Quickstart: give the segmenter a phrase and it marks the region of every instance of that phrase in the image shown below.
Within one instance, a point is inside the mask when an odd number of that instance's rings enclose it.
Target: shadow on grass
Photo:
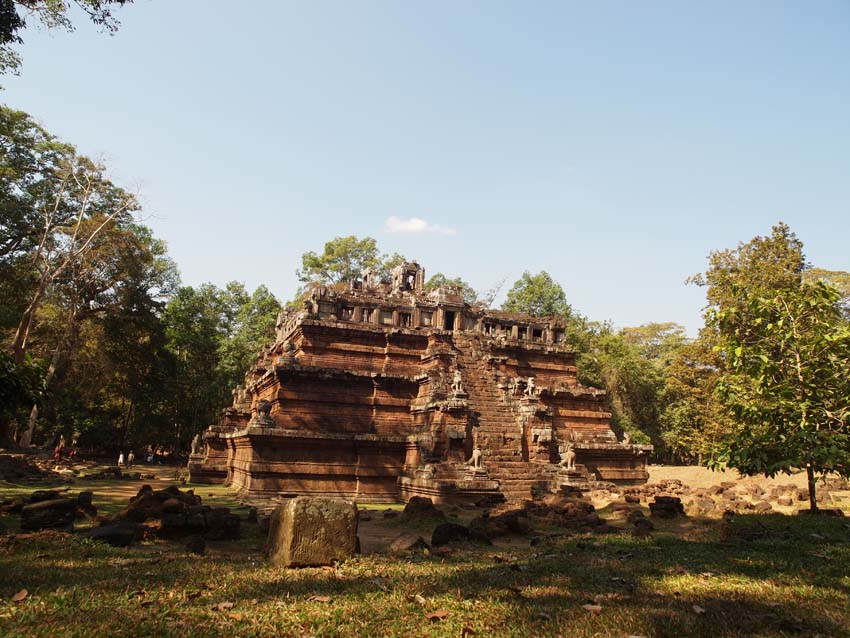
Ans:
[[[371,635],[393,616],[403,618],[383,635],[458,635],[467,616],[479,635],[518,636],[544,635],[745,636],[761,635],[846,636],[850,611],[850,534],[844,520],[755,515],[736,517],[725,538],[690,540],[660,535],[649,540],[619,534],[551,540],[533,548],[511,550],[460,544],[449,557],[421,556],[399,559],[377,556],[355,558],[334,569],[285,570],[266,566],[258,552],[227,555],[225,546],[211,557],[195,558],[174,551],[174,545],[120,550],[75,539],[47,539],[24,546],[7,546],[0,551],[0,596],[11,596],[25,578],[28,586],[41,593],[69,587],[106,600],[141,589],[163,592],[212,589],[215,593],[186,604],[186,614],[209,614],[211,603],[228,600],[238,609],[251,609],[254,600],[271,607],[279,600],[284,606],[272,622],[281,627],[294,618],[315,635],[331,635],[332,623],[356,622],[371,629],[359,635]],[[424,612],[448,608],[453,616],[442,633],[426,624],[420,632]],[[749,527],[764,528],[763,538],[745,542],[735,532]],[[251,635],[224,624],[208,631],[208,635]],[[310,601],[310,596],[330,597],[329,605]],[[583,608],[584,604],[599,604],[599,613]],[[427,601],[423,607],[413,599],[417,593]]]

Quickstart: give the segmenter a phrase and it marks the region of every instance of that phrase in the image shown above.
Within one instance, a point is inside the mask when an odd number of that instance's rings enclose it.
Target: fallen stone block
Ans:
[[[297,497],[276,508],[272,514],[268,542],[268,558],[272,564],[285,567],[298,567],[330,565],[355,555],[357,545],[357,507],[353,502],[339,499],[308,497]]]
[[[77,504],[76,500],[61,498],[60,499],[46,500],[28,504],[21,509],[21,531],[35,531],[43,529],[57,529],[72,530],[76,512]]]

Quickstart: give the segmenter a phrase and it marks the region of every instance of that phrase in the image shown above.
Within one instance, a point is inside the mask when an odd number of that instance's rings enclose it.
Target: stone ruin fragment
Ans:
[[[379,282],[371,271],[343,286],[314,287],[300,311],[280,313],[274,343],[262,349],[218,424],[210,425],[193,447],[188,468],[192,482],[231,484],[249,499],[314,495],[348,498],[360,502],[390,502],[423,495],[436,503],[527,499],[534,492],[581,488],[595,481],[635,484],[647,481],[646,460],[652,446],[619,442],[610,427],[604,391],[579,385],[574,354],[565,342],[565,325],[556,317],[543,318],[482,308],[465,302],[460,290],[448,287],[425,291],[425,270],[414,261],[395,267],[391,283]]]

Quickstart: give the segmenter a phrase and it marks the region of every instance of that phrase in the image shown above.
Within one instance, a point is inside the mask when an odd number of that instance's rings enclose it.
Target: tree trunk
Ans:
[[[76,335],[79,318],[75,312],[71,311],[67,320],[65,332],[54,352],[44,380],[44,388],[46,392],[55,377],[64,356],[72,343],[76,340]],[[20,447],[29,447],[32,442],[32,436],[38,416],[39,410],[37,405],[33,405],[28,420],[27,428],[21,435],[19,442]]]
[[[812,512],[816,512],[818,509],[816,501],[816,486],[813,468],[809,465],[807,468],[808,490],[809,492],[810,508]]]
[[[19,323],[12,343],[11,348],[15,361],[18,365],[22,365],[25,360],[27,340],[29,335],[36,312],[46,291],[50,279],[45,275],[43,275],[32,300],[24,312]]]

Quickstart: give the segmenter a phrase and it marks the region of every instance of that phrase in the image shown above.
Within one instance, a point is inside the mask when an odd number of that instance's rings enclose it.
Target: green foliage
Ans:
[[[536,316],[547,316],[558,315],[567,317],[572,314],[572,307],[567,303],[565,291],[545,270],[533,275],[526,270],[520,279],[516,281],[508,293],[502,309],[507,311],[524,313]]]
[[[467,303],[472,304],[476,302],[478,295],[477,291],[465,281],[459,277],[451,278],[446,277],[443,273],[438,272],[429,278],[424,287],[426,291],[431,291],[441,287],[445,287],[454,288],[460,291],[464,299]]]
[[[707,288],[706,293],[709,306],[723,310],[745,302],[749,296],[768,293],[778,289],[794,289],[800,286],[807,264],[803,251],[803,244],[785,223],[780,222],[773,227],[769,236],[758,236],[734,249],[714,251],[709,256],[709,267],[707,271],[691,277],[690,282]]]
[[[0,447],[8,446],[10,442],[10,425],[13,420],[21,421],[30,407],[41,399],[43,391],[44,373],[44,368],[28,356],[23,364],[17,364],[13,358],[0,350]]]
[[[0,0],[0,74],[7,72],[17,72],[20,64],[20,57],[8,47],[9,45],[23,43],[21,33],[27,26],[26,18],[33,17],[45,28],[60,28],[70,31],[74,30],[73,24],[68,16],[69,0]],[[113,14],[114,5],[121,6],[132,3],[133,0],[73,0],[74,4],[88,15],[89,19],[95,24],[110,32],[115,32],[120,24]]]
[[[673,322],[651,323],[635,327],[629,327],[621,329],[621,335],[626,342],[636,347],[641,356],[653,362],[661,368],[669,365],[671,359],[688,342],[684,327]]]
[[[179,438],[185,442],[195,433],[216,421],[220,410],[228,401],[232,388],[239,383],[261,346],[273,340],[275,322],[280,308],[279,302],[263,285],[249,295],[241,283],[231,281],[223,291],[208,283],[197,288],[182,287],[168,304],[163,315],[169,349],[177,361],[177,372],[173,387],[172,418],[179,427]]]
[[[850,471],[850,377],[846,372],[850,354],[850,328],[840,305],[840,292],[815,277],[812,284],[802,282],[806,266],[801,243],[785,224],[778,224],[769,237],[757,237],[734,250],[711,253],[709,271],[693,280],[708,287],[707,332],[715,341],[721,367],[715,391],[720,402],[732,418],[732,426],[719,434],[712,465],[719,467],[731,466],[745,473],[772,475],[799,467],[807,468],[812,509],[816,508],[814,474],[834,471],[846,476]]]
[[[344,282],[358,277],[365,268],[379,269],[381,264],[376,240],[370,237],[359,239],[354,236],[336,237],[326,243],[321,254],[310,251],[302,254],[302,267],[296,273],[300,281],[307,283],[335,284]]]
[[[721,334],[720,349],[727,365],[718,382],[718,396],[743,427],[722,442],[723,449],[717,463],[734,467],[748,474],[762,473],[770,476],[799,467],[811,468],[818,473],[836,472],[845,476],[850,475],[850,377],[847,366],[850,359],[850,328],[838,309],[839,292],[821,281],[794,288],[777,290],[773,296],[752,295],[742,307],[711,311],[709,320]],[[751,327],[744,334],[738,329],[743,321]]]
[[[722,366],[721,358],[712,345],[716,342],[713,332],[703,331],[698,338],[675,351],[664,369],[664,387],[659,399],[662,409],[660,417],[661,435],[664,448],[674,459],[711,464],[720,438],[734,431],[734,424],[716,400],[713,391]]]
[[[638,348],[620,333],[614,333],[606,324],[600,324],[586,335],[586,342],[578,354],[577,361],[581,383],[606,389],[612,416],[612,427],[619,432],[628,432],[635,443],[647,443],[660,444],[658,429],[659,407],[658,399],[662,388],[662,372],[649,360],[642,356]]]

